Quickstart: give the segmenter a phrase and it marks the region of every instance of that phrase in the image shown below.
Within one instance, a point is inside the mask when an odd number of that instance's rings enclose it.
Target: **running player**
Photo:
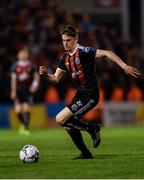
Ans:
[[[39,70],[39,74],[45,76],[49,81],[53,82],[58,83],[59,81],[64,75],[66,73],[71,76],[73,80],[77,85],[78,89],[76,94],[71,103],[64,108],[56,117],[56,121],[67,130],[73,141],[77,147],[82,153],[75,159],[88,159],[93,158],[91,153],[86,146],[83,140],[80,130],[84,130],[88,132],[91,136],[93,140],[93,145],[96,149],[100,143],[100,125],[98,124],[93,125],[87,122],[82,121],[81,119],[86,113],[97,105],[99,100],[99,91],[97,83],[97,76],[96,71],[95,58],[101,58],[106,57],[113,62],[117,63],[125,72],[127,74],[129,74],[135,77],[139,77],[140,73],[137,69],[124,63],[117,55],[110,51],[103,50],[97,49],[90,47],[83,47],[78,44],[78,29],[72,25],[68,25],[61,29],[60,33],[62,37],[62,40],[65,51],[66,51],[57,68],[55,74],[50,74],[45,66],[40,66]]]
[[[29,57],[30,55],[28,49],[24,48],[19,51],[17,56],[18,60],[13,65],[11,71],[11,97],[15,104],[15,111],[21,124],[20,128],[19,130],[20,134],[29,135],[30,132],[29,131],[28,126],[29,128],[30,115],[29,98],[31,94],[36,92],[38,90],[39,82],[39,74],[38,74],[36,66],[30,62]]]

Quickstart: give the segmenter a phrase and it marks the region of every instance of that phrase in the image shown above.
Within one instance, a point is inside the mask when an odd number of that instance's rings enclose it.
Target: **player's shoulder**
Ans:
[[[65,60],[65,59],[68,54],[67,50],[63,55],[61,59],[61,60]]]
[[[16,72],[17,62],[18,61],[16,61],[12,63],[11,66],[10,70],[12,74],[13,73]]]
[[[96,48],[86,46],[78,45],[78,49],[83,52],[86,53],[88,53],[92,51],[96,51]]]
[[[12,63],[11,67],[12,69],[16,68],[17,65],[17,61],[16,61]]]

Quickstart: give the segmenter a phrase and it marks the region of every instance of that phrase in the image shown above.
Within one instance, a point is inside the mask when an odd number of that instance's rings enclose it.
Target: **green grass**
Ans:
[[[83,133],[85,141],[92,152],[95,158],[91,160],[72,160],[75,156],[79,155],[79,151],[75,148],[66,132],[61,128],[55,129],[33,130],[30,137],[24,137],[18,134],[16,130],[0,130],[0,178],[31,178],[35,179],[36,178],[46,179],[67,178],[76,179],[81,178],[85,179],[92,178],[92,179],[109,178],[113,179],[118,178],[131,178],[135,179],[140,178],[144,178],[144,132],[143,127],[133,127],[104,127],[101,132],[102,136],[102,142],[99,148],[95,149],[92,146],[92,141],[90,137],[87,133]],[[19,150],[26,144],[33,144],[37,146],[40,152],[40,160],[36,163],[28,164],[22,163],[19,159]]]

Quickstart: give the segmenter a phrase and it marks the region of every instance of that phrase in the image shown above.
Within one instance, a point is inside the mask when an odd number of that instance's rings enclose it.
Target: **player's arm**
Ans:
[[[134,77],[137,78],[140,74],[139,70],[137,68],[130,66],[125,63],[114,53],[110,51],[105,50],[101,50],[99,48],[96,52],[95,57],[97,58],[101,58],[106,57],[110,60],[116,63],[117,64],[124,70],[126,74],[129,74]]]
[[[58,83],[65,73],[65,71],[61,70],[63,69],[57,68],[55,73],[54,74],[50,74],[47,70],[48,69],[44,66],[40,66],[39,69],[39,73],[40,75],[44,75],[48,81],[49,79],[50,82],[57,83]]]
[[[33,76],[33,80],[31,85],[30,88],[30,92],[33,93],[34,93],[38,90],[40,78],[38,72],[36,72],[38,71],[34,72]]]
[[[11,99],[15,100],[13,99],[16,99],[17,94],[16,93],[17,84],[16,81],[16,73],[11,73],[11,95],[10,93]]]

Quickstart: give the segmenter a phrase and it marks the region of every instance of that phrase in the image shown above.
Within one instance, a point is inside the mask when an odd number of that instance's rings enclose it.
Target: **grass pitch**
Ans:
[[[65,131],[61,128],[52,129],[52,128],[41,130],[32,130],[31,136],[26,137],[19,135],[16,130],[0,130],[0,178],[18,178],[16,179],[25,178],[41,179],[48,178],[46,179],[67,178],[76,179],[80,178],[85,179],[91,179],[109,178],[114,179],[119,178],[131,178],[135,179],[140,178],[144,178],[144,131],[143,127],[138,127],[103,127],[101,133],[102,138],[102,142],[100,146],[95,150],[92,146],[92,141],[90,137],[87,133],[83,133],[85,141],[92,152],[94,156],[94,159],[88,160],[72,160],[75,156],[79,155],[79,151],[75,148],[71,140]],[[40,152],[40,160],[36,163],[28,164],[22,163],[19,159],[19,150],[26,144],[32,144],[37,146]]]

